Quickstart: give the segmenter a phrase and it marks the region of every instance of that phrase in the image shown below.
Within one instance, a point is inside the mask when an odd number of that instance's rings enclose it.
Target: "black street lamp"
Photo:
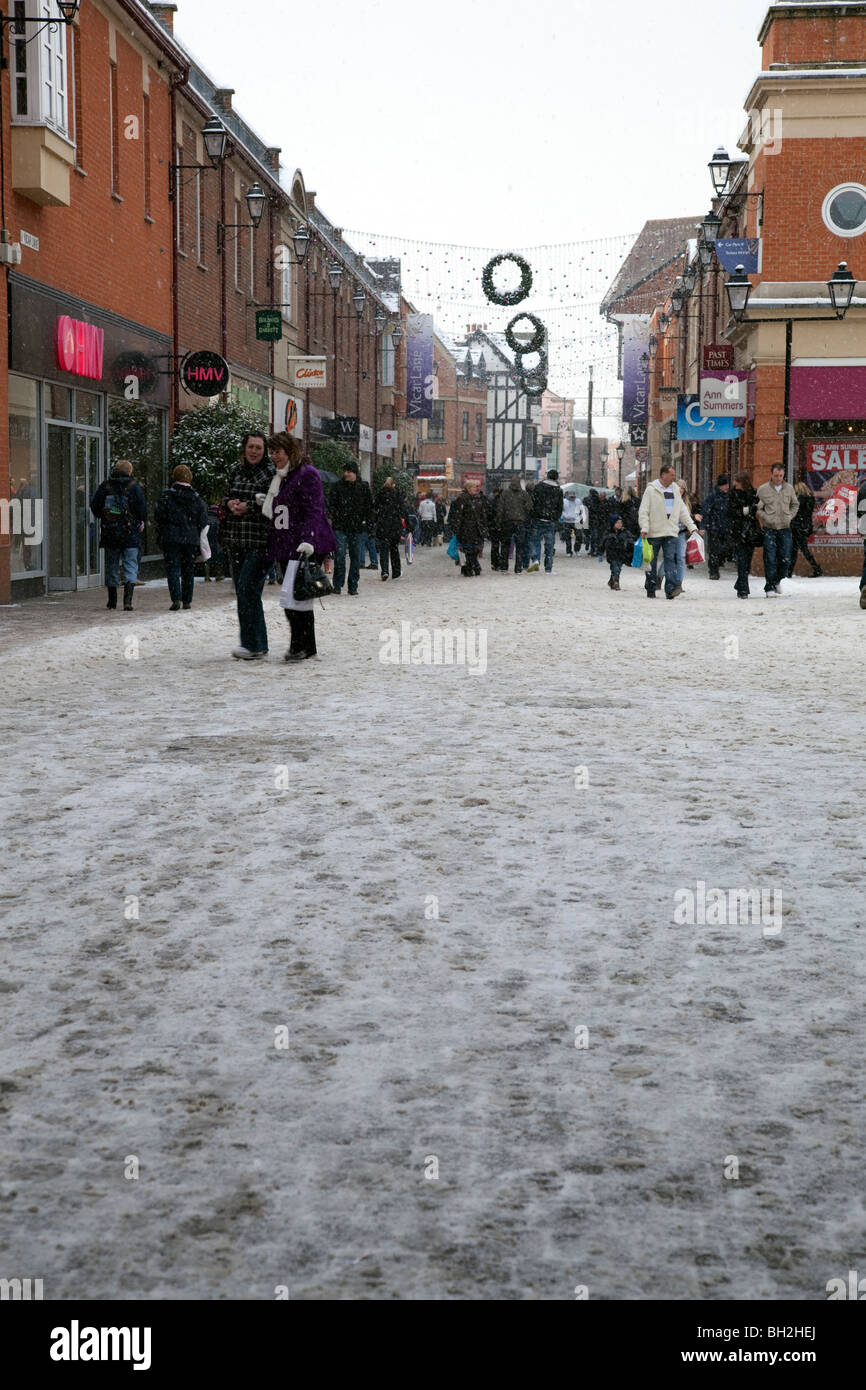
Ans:
[[[701,266],[704,271],[709,271],[713,264],[715,254],[712,245],[702,239],[699,243],[698,248],[698,253]]]
[[[218,167],[225,157],[228,135],[228,131],[222,122],[216,115],[212,115],[203,127],[202,135],[207,155],[213,166]],[[174,166],[178,167],[208,167],[206,166]]]
[[[682,287],[677,282],[671,294],[671,302],[674,315],[679,315],[682,310],[684,302],[684,295]]]
[[[778,318],[745,318],[749,306],[752,288],[743,266],[739,265],[725,284],[732,315],[737,323],[759,324],[784,323],[786,332],[784,413],[788,482],[793,480],[794,442],[790,416],[790,397],[793,333],[794,324],[805,322],[827,322],[827,315]],[[856,282],[846,263],[842,262],[828,280],[827,287],[831,306],[837,319],[842,320],[850,307],[853,299]]]
[[[691,295],[695,287],[697,276],[697,269],[694,264],[690,264],[684,273],[683,280],[684,290],[687,295]]]
[[[618,477],[620,490],[622,490],[622,466],[626,450],[625,446],[622,442],[616,446],[616,452],[618,463]]]
[[[309,231],[305,224],[301,224],[295,231],[292,237],[297,263],[302,264],[305,260],[311,239]]]
[[[711,209],[702,222],[701,227],[704,241],[712,247],[718,238],[718,234],[721,227],[721,220]]]
[[[327,274],[330,287],[335,296],[339,290],[342,282],[343,274],[343,268],[340,262],[336,260],[332,260],[329,264]]]
[[[267,195],[258,182],[254,182],[248,190],[245,198],[250,218],[250,222],[246,224],[226,224],[221,222],[217,222],[217,248],[218,254],[222,254],[225,242],[224,233],[225,229],[257,228],[261,223],[267,201]]]
[[[730,171],[733,163],[724,147],[719,147],[715,152],[708,166],[710,171],[715,195],[721,197],[727,188],[730,176]]]
[[[363,314],[366,303],[366,294],[362,287],[358,285],[352,299],[353,305],[360,319]]]

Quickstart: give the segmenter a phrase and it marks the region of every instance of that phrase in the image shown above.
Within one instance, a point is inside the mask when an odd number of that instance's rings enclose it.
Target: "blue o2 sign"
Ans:
[[[228,364],[218,353],[202,350],[187,355],[181,363],[180,374],[182,385],[187,392],[204,397],[213,397],[228,390],[230,379]]]
[[[733,418],[702,417],[699,396],[692,394],[678,396],[677,431],[677,439],[681,441],[732,439],[739,438],[742,431],[734,426]]]

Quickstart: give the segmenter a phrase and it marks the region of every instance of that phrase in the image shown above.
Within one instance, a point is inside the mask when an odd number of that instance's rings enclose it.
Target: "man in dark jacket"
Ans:
[[[532,532],[529,570],[538,572],[541,553],[542,541],[544,546],[544,570],[549,574],[552,570],[554,557],[556,526],[562,514],[563,502],[563,492],[558,482],[558,472],[553,470],[532,490]]]
[[[510,547],[513,540],[515,548],[515,574],[522,572],[528,565],[527,531],[531,509],[531,495],[522,489],[520,477],[511,479],[507,487],[502,492],[497,503],[496,522],[500,535],[501,571],[508,572]]]
[[[394,580],[400,578],[402,571],[399,544],[407,528],[407,509],[396,486],[395,479],[389,475],[385,479],[382,487],[376,497],[373,524],[381,568],[381,578],[383,582],[389,579],[389,567]]]
[[[107,609],[116,609],[119,571],[122,564],[124,579],[124,611],[132,611],[132,600],[137,579],[140,554],[140,541],[147,515],[147,506],[143,491],[132,479],[133,465],[127,460],[117,460],[108,479],[98,486],[90,503],[91,511],[100,521],[100,547],[105,549],[106,584],[108,592]]]
[[[172,486],[164,491],[157,504],[155,515],[158,539],[164,555],[170,598],[170,611],[177,611],[182,606],[186,610],[191,607],[194,588],[194,567],[196,557],[200,550],[201,534],[208,526],[209,518],[206,504],[192,487],[192,475],[188,467],[179,464],[172,472]]]
[[[714,487],[705,499],[701,508],[702,526],[708,542],[707,549],[708,575],[711,580],[720,580],[719,568],[721,563],[730,556],[732,547],[731,526],[728,507],[729,479],[726,475],[720,475]]]
[[[361,541],[363,534],[371,528],[373,516],[373,501],[370,485],[358,477],[358,466],[353,459],[344,464],[343,479],[333,486],[330,501],[330,521],[336,538],[337,546],[334,564],[334,592],[340,595],[346,576],[346,554],[348,549],[349,559],[348,592],[351,596],[357,595],[361,563]]]

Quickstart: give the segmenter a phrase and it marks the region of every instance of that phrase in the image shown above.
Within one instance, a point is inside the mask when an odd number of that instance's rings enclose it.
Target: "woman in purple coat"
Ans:
[[[269,521],[267,556],[270,562],[279,561],[286,571],[280,597],[291,631],[291,643],[285,657],[286,662],[298,662],[316,655],[313,600],[298,601],[294,597],[293,588],[299,558],[310,555],[330,570],[330,557],[336,549],[336,539],[327,518],[321,480],[318,473],[305,456],[301,442],[282,432],[270,437],[267,447],[276,472],[261,509]]]

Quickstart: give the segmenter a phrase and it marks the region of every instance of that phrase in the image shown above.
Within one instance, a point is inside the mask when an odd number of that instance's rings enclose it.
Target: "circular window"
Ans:
[[[849,183],[838,186],[829,193],[824,201],[822,212],[824,222],[834,234],[845,237],[858,236],[866,232],[866,187],[855,183]]]

